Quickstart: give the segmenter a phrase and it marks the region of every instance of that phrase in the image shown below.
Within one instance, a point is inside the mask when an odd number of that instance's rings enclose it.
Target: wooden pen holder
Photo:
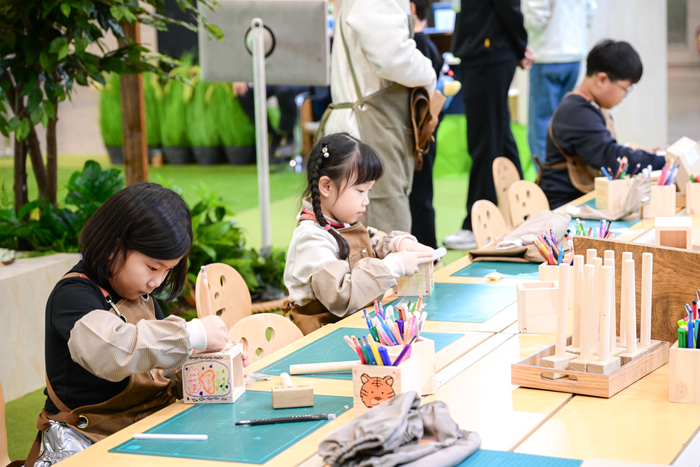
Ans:
[[[594,181],[596,197],[595,199],[596,209],[618,209],[623,207],[633,183],[633,178],[614,180],[610,180],[606,177],[596,177]]]
[[[520,282],[516,283],[517,304],[518,318],[518,326],[520,333],[552,333],[556,332],[556,317],[558,290],[558,282],[552,281],[541,281],[539,282]]]
[[[422,296],[431,295],[434,285],[434,270],[432,261],[421,265],[418,272],[411,276],[403,276],[397,279],[397,284],[393,290],[395,296]]]
[[[670,348],[669,365],[669,402],[684,403],[696,404],[700,403],[700,349],[679,348],[677,340],[674,345]]]
[[[675,215],[676,209],[676,186],[675,185],[651,185],[651,196],[650,203],[643,206],[643,218],[666,217],[670,217]]]
[[[242,344],[229,344],[225,349],[215,352],[202,352],[191,355],[182,368],[183,396],[183,403],[234,403],[245,391],[245,383],[242,357],[241,353],[243,348]]]
[[[541,263],[538,270],[539,276],[539,281],[558,281],[559,275],[559,269],[557,265],[549,265],[546,263]],[[570,273],[569,277],[568,300],[568,307],[573,309],[574,285],[574,275]]]
[[[690,216],[700,214],[700,183],[694,183],[688,182],[685,189],[686,201],[686,214]]]
[[[414,341],[411,347],[411,359],[417,359],[419,364],[419,379],[421,390],[423,396],[435,393],[437,388],[436,377],[435,344],[431,339],[420,337]],[[402,345],[387,347],[387,351],[392,361],[396,358],[402,350],[403,346]]]
[[[410,357],[397,366],[357,365],[352,368],[354,414],[359,415],[368,411],[372,408],[392,398],[398,394],[413,390],[419,393],[421,389],[419,377],[419,359]]]

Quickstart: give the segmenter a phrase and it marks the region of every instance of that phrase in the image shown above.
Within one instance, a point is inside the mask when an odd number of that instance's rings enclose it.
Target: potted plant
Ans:
[[[192,96],[187,106],[187,136],[192,148],[196,162],[202,165],[213,165],[221,162],[221,153],[219,145],[220,140],[217,127],[222,123],[217,121],[216,117],[210,109],[210,104],[212,93],[217,87],[215,84],[209,83],[199,79],[194,83]]]
[[[112,164],[123,164],[123,147],[121,97],[119,83],[119,75],[115,73],[111,73],[106,76],[104,87],[96,82],[96,85],[100,91],[99,114],[99,123],[101,132],[106,149]]]
[[[151,73],[144,73],[143,76],[146,125],[146,129],[148,149],[148,158],[150,163],[154,152],[159,151],[162,143],[161,140],[160,115],[163,98],[163,90],[157,76]]]
[[[230,83],[218,83],[213,91],[211,102],[213,107],[212,111],[217,121],[217,127],[226,158],[229,163],[237,165],[246,164],[252,164],[256,163],[255,140],[255,129],[252,123],[242,108],[238,100],[233,94]]]
[[[187,137],[186,126],[186,117],[185,96],[189,86],[180,81],[172,80],[165,85],[162,111],[160,116],[161,128],[161,138],[163,149],[163,153],[165,160],[168,164],[184,164],[193,162],[192,156]]]

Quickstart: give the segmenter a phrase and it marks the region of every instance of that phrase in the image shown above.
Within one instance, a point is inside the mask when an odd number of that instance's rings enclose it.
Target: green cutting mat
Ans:
[[[502,274],[503,278],[518,279],[538,279],[538,264],[505,262],[477,261],[454,273],[450,276],[471,277],[484,277],[489,274],[496,272]]]
[[[343,338],[344,335],[360,337],[369,333],[367,329],[341,327],[296,351],[259,370],[259,374],[278,375],[284,372],[289,372],[289,366],[293,364],[314,363],[321,363],[343,361],[358,360],[357,354],[353,352]],[[461,337],[463,337],[464,333],[440,333],[422,332],[420,336],[434,340],[436,353]],[[350,371],[308,374],[304,376],[314,377],[352,380],[352,375]]]
[[[193,407],[146,431],[146,433],[173,434],[208,434],[208,441],[130,440],[110,450],[110,452],[246,463],[263,464],[318,429],[328,421],[313,421],[257,426],[235,426],[235,421],[254,419],[313,414],[335,413],[337,417],[353,406],[351,397],[322,396],[317,394],[314,398],[314,407],[282,409],[274,410],[271,406],[271,396],[270,392],[246,391],[234,404],[197,404]]]
[[[435,283],[432,295],[423,297],[423,310],[427,312],[427,320],[432,321],[465,322],[481,323],[487,320],[516,301],[516,292],[514,283],[498,285],[469,284]],[[414,301],[419,298],[417,297],[402,297]],[[390,304],[394,305],[399,302],[398,298]]]
[[[572,459],[559,458],[499,451],[482,450],[480,449],[473,454],[456,467],[510,467],[514,466],[523,467],[577,467],[581,465],[583,461]]]

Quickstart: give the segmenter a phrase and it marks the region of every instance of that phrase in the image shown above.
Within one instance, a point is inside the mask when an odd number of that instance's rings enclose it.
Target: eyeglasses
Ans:
[[[618,83],[617,81],[613,81],[613,85],[614,84],[620,88],[625,91],[625,95],[629,94],[630,93],[634,90],[635,86],[636,85],[630,85],[630,86],[626,88]]]

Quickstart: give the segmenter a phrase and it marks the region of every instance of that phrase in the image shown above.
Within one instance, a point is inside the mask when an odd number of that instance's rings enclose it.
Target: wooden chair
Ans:
[[[521,180],[514,183],[510,188],[508,192],[508,199],[512,225],[517,225],[526,220],[528,216],[549,209],[549,203],[545,195],[538,185],[532,182],[524,180]]]
[[[10,464],[10,460],[8,451],[7,436],[6,424],[5,419],[5,401],[3,387],[0,381],[0,466],[6,466]]]
[[[498,206],[507,227],[511,226],[511,217],[509,208],[508,191],[511,185],[520,180],[520,176],[516,167],[507,157],[497,157],[492,164],[492,168],[494,183],[497,195]]]
[[[248,362],[252,363],[303,337],[302,333],[297,326],[288,319],[274,313],[263,313],[246,317],[235,324],[229,331],[229,342],[234,340],[243,344],[243,350],[248,352]]]
[[[487,200],[480,200],[475,202],[472,208],[472,228],[477,248],[481,248],[492,241],[496,238],[505,233],[506,227],[503,217],[497,206]]]
[[[205,266],[209,287],[209,295],[211,306],[211,313],[220,316],[224,321],[229,331],[235,323],[252,314],[252,306],[250,294],[247,285],[239,273],[231,266],[221,263],[213,263]],[[201,270],[198,275],[195,288],[196,308],[199,317],[206,316],[206,302],[202,290],[202,275]]]

